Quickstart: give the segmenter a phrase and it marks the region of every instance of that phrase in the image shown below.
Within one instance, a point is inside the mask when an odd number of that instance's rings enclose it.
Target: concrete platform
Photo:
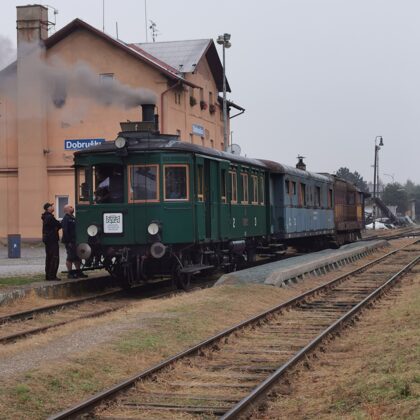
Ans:
[[[42,243],[34,245],[29,245],[23,244],[21,248],[21,258],[8,259],[8,247],[0,243],[0,278],[9,277],[24,276],[36,274],[41,274],[45,273],[45,250],[44,245]],[[64,245],[60,244],[60,264],[58,272],[66,270],[65,262],[66,256]]]
[[[64,246],[60,243],[60,264],[57,276],[63,280],[59,281],[36,281],[19,286],[5,286],[0,289],[0,305],[31,295],[47,298],[59,299],[79,296],[86,293],[99,291],[110,287],[114,287],[113,279],[106,280],[98,278],[108,275],[104,270],[88,272],[89,278],[85,279],[67,279],[67,275],[60,272],[66,270],[65,262],[66,258],[66,252]],[[8,259],[7,247],[0,245],[0,278],[19,277],[43,276],[45,272],[45,250],[43,244],[33,245],[28,245],[24,244],[21,249],[21,258]]]
[[[388,244],[387,240],[377,240],[369,242],[357,242],[343,246],[339,249],[333,250],[329,249],[309,254],[278,261],[255,267],[230,273],[224,275],[217,281],[216,285],[225,284],[256,283],[261,284],[272,285],[280,287],[286,285],[290,282],[302,278],[307,275],[317,275],[346,264],[363,257]]]

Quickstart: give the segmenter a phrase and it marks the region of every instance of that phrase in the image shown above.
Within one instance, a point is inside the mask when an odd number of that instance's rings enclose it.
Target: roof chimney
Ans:
[[[306,170],[306,165],[303,161],[303,159],[306,157],[302,156],[298,156],[297,159],[298,159],[298,163],[296,164],[296,168],[302,170]]]
[[[29,43],[42,41],[48,38],[48,11],[47,7],[40,5],[27,5],[25,6],[17,6],[17,44],[19,49],[19,43]]]

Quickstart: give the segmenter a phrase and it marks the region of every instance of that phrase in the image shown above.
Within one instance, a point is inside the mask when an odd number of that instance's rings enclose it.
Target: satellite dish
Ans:
[[[241,153],[241,147],[237,144],[233,144],[229,146],[228,145],[227,152],[232,154],[235,155],[240,155]]]

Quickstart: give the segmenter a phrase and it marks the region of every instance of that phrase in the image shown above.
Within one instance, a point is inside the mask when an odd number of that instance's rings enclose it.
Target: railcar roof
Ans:
[[[288,174],[304,178],[312,178],[324,182],[332,182],[333,178],[331,176],[302,170],[276,162],[267,160],[250,158],[243,156],[233,154],[179,140],[176,135],[160,135],[144,132],[122,132],[118,135],[125,137],[128,141],[127,147],[129,152],[143,151],[147,150],[166,151],[174,151],[194,153],[209,156],[214,158],[248,166],[255,166],[275,173],[284,174]],[[100,153],[116,153],[115,141],[108,141],[99,145],[93,146],[87,149],[75,152],[75,156],[86,155]]]
[[[312,178],[324,182],[333,182],[333,177],[327,174],[322,174],[303,170],[276,162],[268,160],[261,160],[271,172],[282,174],[287,174],[303,178]]]
[[[158,136],[146,133],[121,132],[119,135],[125,137],[128,141],[127,147],[129,152],[143,151],[147,150],[166,151],[173,151],[186,152],[200,154],[231,162],[249,166],[256,166],[264,169],[268,169],[264,163],[258,159],[254,159],[217,150],[179,140],[177,136],[173,135],[160,135]],[[99,145],[93,146],[87,149],[75,152],[76,156],[91,154],[116,152],[114,141],[108,141]]]

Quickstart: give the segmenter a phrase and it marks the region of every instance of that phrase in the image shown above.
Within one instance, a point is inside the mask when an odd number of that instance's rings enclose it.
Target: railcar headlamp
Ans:
[[[78,245],[76,250],[77,256],[81,259],[85,259],[85,260],[90,258],[92,251],[91,247],[88,244],[84,243],[83,243]]]
[[[158,234],[159,230],[159,225],[157,223],[153,222],[151,223],[150,223],[147,229],[147,230],[150,235],[154,235]]]
[[[99,230],[98,226],[94,225],[90,225],[89,227],[88,225],[87,232],[88,236],[93,237],[94,237],[98,234]]]
[[[125,147],[127,143],[127,142],[126,138],[119,136],[115,141],[115,146],[119,149],[121,149]]]

